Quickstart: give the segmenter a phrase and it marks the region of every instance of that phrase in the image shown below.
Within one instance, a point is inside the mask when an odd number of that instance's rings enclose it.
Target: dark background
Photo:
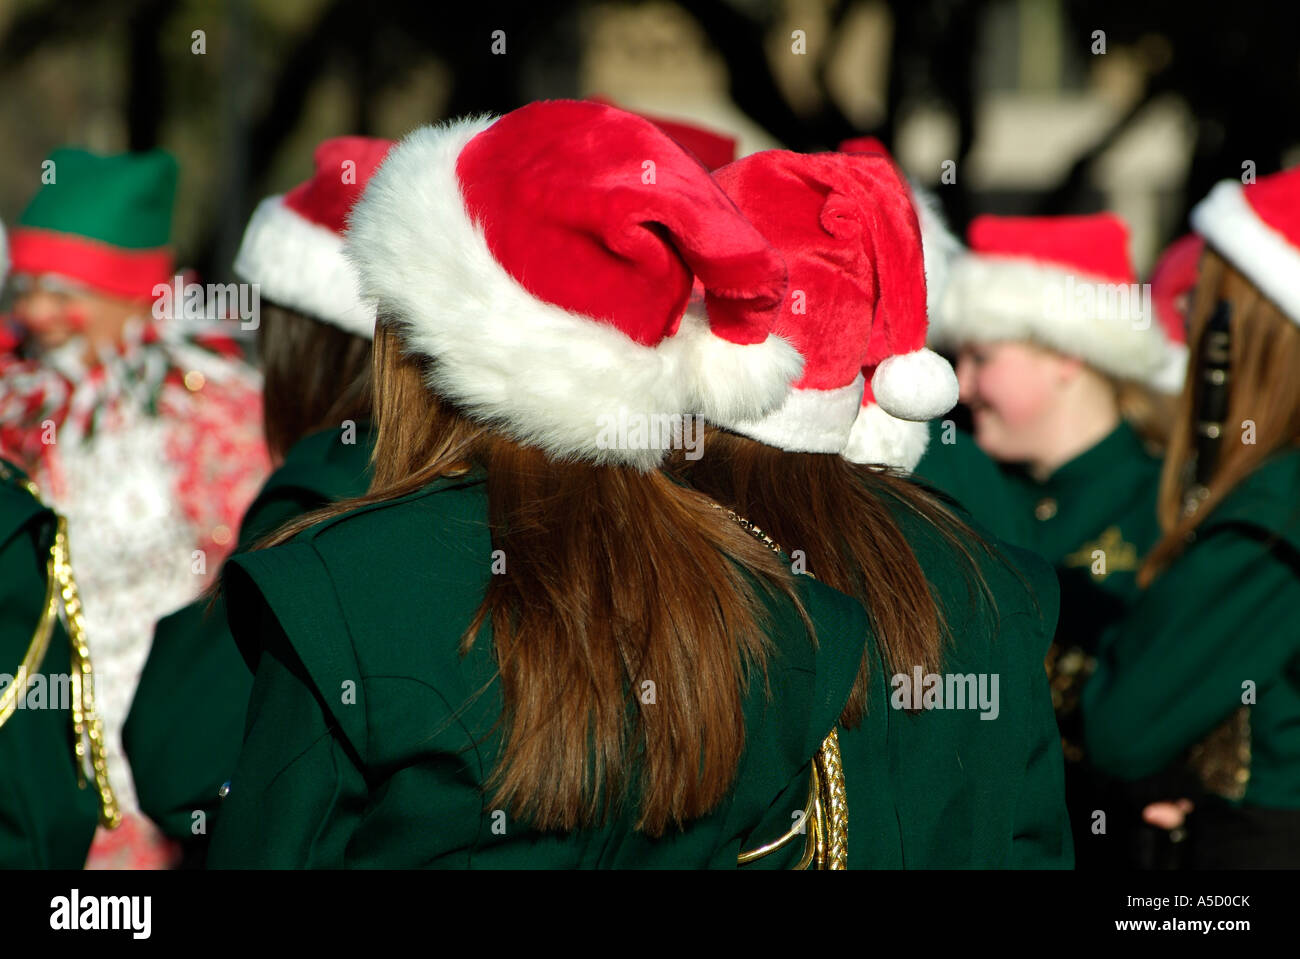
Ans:
[[[1249,162],[1260,176],[1300,160],[1300,34],[1295,3],[1203,3],[1154,0],[699,0],[382,3],[352,0],[0,0],[0,221],[13,222],[39,183],[40,160],[64,142],[107,152],[163,146],[183,164],[174,238],[182,259],[210,279],[224,278],[248,215],[259,198],[307,177],[314,143],[342,132],[397,137],[420,123],[477,111],[501,112],[537,98],[600,95],[660,115],[698,118],[740,136],[743,151],[780,145],[799,150],[833,148],[845,136],[872,132],[891,145],[913,179],[934,187],[956,229],[978,212],[1067,213],[1112,208],[1130,220],[1138,267],[1148,268],[1162,245],[1184,231],[1187,211],[1217,179],[1240,176]],[[944,161],[955,161],[955,183],[938,183]],[[792,31],[803,30],[807,53],[792,52]],[[491,52],[496,30],[505,31],[505,54]],[[204,53],[194,52],[196,30],[203,30]],[[1096,31],[1104,32],[1105,52],[1096,51]]]

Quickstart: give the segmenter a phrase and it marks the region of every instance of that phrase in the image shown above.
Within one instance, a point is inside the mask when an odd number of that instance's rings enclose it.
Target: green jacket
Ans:
[[[1056,565],[1061,583],[1061,620],[1056,641],[1064,650],[1074,646],[1091,654],[1104,630],[1123,617],[1138,595],[1136,575],[1144,557],[1161,535],[1155,511],[1162,463],[1123,420],[1106,438],[1065,464],[1044,481],[1036,481],[1023,471],[1009,467],[1006,475],[1023,517],[1032,524],[1032,537],[1027,546]]]
[[[784,835],[806,802],[810,761],[848,698],[867,628],[860,605],[803,576],[795,579],[820,638],[815,648],[792,607],[771,603],[770,702],[755,682],[745,700],[746,745],[732,793],[713,813],[656,840],[637,831],[629,811],[612,815],[603,826],[568,834],[542,833],[489,807],[484,786],[496,762],[502,704],[488,630],[463,658],[457,648],[493,574],[484,475],[479,472],[437,481],[419,492],[323,522],[280,547],[238,555],[226,567],[224,579],[233,634],[256,673],[243,748],[212,841],[208,864],[215,867],[395,867],[526,868],[611,867],[736,868],[738,855]],[[755,864],[762,868],[789,867],[799,858],[803,843],[792,843]]]
[[[160,620],[122,735],[142,809],[168,835],[181,841],[208,834],[219,807],[218,791],[232,774],[239,750],[253,678],[230,635],[222,597],[212,602],[203,598]],[[282,465],[273,472],[243,518],[238,547],[242,551],[293,518],[336,500],[363,494],[370,483],[369,458],[373,443],[367,425],[357,429],[357,443],[343,443],[338,429],[323,430],[302,439],[289,450]]]
[[[1194,541],[1141,595],[1129,616],[1104,638],[1095,675],[1083,690],[1084,735],[1092,760],[1100,768],[1122,779],[1137,779],[1163,768],[1236,715],[1247,720],[1216,765],[1228,764],[1237,789],[1213,790],[1238,803],[1280,809],[1300,809],[1300,633],[1296,626],[1296,610],[1300,608],[1300,449],[1277,453],[1242,482],[1197,528]]]
[[[970,434],[949,430],[954,443],[944,444],[936,433],[917,471],[918,478],[955,498],[998,537],[1040,555],[1055,566],[1060,585],[1060,617],[1048,664],[1057,712],[1070,759],[1082,759],[1077,701],[1101,635],[1124,616],[1137,597],[1136,574],[1142,559],[1160,536],[1155,507],[1162,464],[1123,420],[1107,437],[1065,464],[1044,481],[1036,480],[1020,467],[997,464],[979,450]]]
[[[888,765],[902,841],[902,866],[909,868],[1071,868],[1074,849],[1065,805],[1062,751],[1043,662],[1057,619],[1057,586],[1051,568],[1036,555],[999,542],[977,529],[999,554],[992,556],[969,544],[989,593],[982,592],[960,553],[932,526],[905,509],[895,515],[945,613],[951,640],[945,651],[940,677],[974,677],[961,696],[984,685],[986,709],[981,709],[968,697],[964,709],[945,697],[943,707],[910,712],[902,707],[916,704],[914,676],[890,677]],[[856,788],[856,732],[841,737],[851,811],[863,788]],[[850,857],[865,850],[851,829]],[[860,862],[864,868],[882,863]]]
[[[959,429],[952,420],[930,420],[929,425],[929,441],[924,455],[913,472],[913,479],[958,503],[981,526],[1005,543],[1026,548],[1033,547],[1033,523],[1031,515],[1026,515],[1021,501],[1009,484],[1000,465],[981,450],[970,433]]]
[[[71,714],[67,708],[29,708],[26,700],[0,727],[0,861],[0,868],[78,869],[83,866],[98,822],[99,808],[93,782],[80,787],[73,748]],[[13,683],[41,618],[47,586],[46,565],[55,532],[55,515],[24,488],[22,473],[0,460],[0,672],[5,688]],[[38,671],[46,677],[47,691],[56,687],[48,678],[71,676],[70,642],[63,626],[57,622]]]

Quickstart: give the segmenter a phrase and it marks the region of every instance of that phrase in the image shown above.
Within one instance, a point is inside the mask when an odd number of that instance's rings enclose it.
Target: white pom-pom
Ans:
[[[872,379],[872,388],[876,401],[884,411],[901,419],[917,421],[929,420],[944,414],[957,404],[958,396],[958,384],[952,367],[944,358],[928,349],[923,348],[914,352],[887,357],[877,368]]]
[[[853,425],[849,439],[841,455],[853,463],[893,466],[911,473],[923,457],[929,443],[929,429],[926,423],[899,419],[889,414],[872,402],[861,409]]]

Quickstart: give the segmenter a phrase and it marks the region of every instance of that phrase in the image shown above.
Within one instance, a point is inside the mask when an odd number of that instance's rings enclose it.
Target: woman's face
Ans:
[[[962,401],[972,410],[976,442],[989,455],[998,460],[1018,462],[1035,460],[1058,439],[1051,434],[1059,428],[1058,407],[1069,369],[1076,361],[1028,343],[1013,341],[968,344],[959,353],[956,369]]]

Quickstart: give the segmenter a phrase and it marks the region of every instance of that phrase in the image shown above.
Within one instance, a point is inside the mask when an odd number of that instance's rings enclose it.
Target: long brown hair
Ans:
[[[264,301],[260,313],[259,344],[264,380],[264,433],[272,455],[279,461],[298,440],[321,429],[340,426],[346,420],[360,421],[371,416],[371,341],[293,310]]]
[[[893,674],[908,674],[919,664],[925,672],[939,671],[948,624],[943,603],[931,592],[921,565],[889,508],[889,498],[930,524],[967,560],[968,585],[977,584],[992,600],[969,545],[989,551],[981,538],[940,502],[904,478],[885,469],[851,463],[838,454],[789,453],[709,425],[704,438],[705,455],[693,463],[678,455],[672,463],[696,488],[730,506],[768,532],[786,551],[803,550],[808,571],[830,586],[857,598],[867,611],[875,637]],[[840,720],[849,728],[857,724],[866,711],[868,655],[865,650],[853,692]]]
[[[404,353],[399,336],[383,321],[377,326],[374,355],[377,432],[372,487],[364,497],[338,503],[291,523],[262,545],[280,543],[315,523],[366,504],[391,500],[476,464],[485,470],[492,544],[507,556],[507,574],[492,577],[481,605],[462,636],[462,653],[476,643],[481,626],[490,624],[504,703],[502,752],[489,784],[496,802],[542,829],[568,830],[598,822],[636,786],[639,828],[653,835],[711,811],[730,789],[745,741],[743,699],[752,682],[766,687],[767,597],[792,601],[812,642],[812,628],[787,571],[765,545],[743,530],[709,499],[657,472],[556,462],[465,416],[426,387],[429,360]]]
[[[1163,536],[1149,554],[1139,574],[1139,585],[1146,586],[1184,550],[1190,535],[1233,489],[1273,453],[1300,440],[1300,337],[1300,329],[1248,279],[1211,248],[1203,255],[1189,326],[1189,373],[1181,397],[1162,474],[1157,508]],[[1218,301],[1227,300],[1231,310],[1231,334],[1229,395],[1223,437],[1214,469],[1206,485],[1208,494],[1191,513],[1185,511],[1185,497],[1196,446],[1196,371],[1202,369],[1202,333]],[[1254,443],[1243,441],[1248,420],[1254,424]]]

